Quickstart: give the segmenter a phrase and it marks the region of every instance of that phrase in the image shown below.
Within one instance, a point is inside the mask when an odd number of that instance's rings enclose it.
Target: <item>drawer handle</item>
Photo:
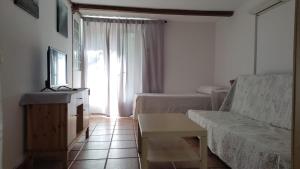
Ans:
[[[79,99],[84,99],[82,98],[76,98]]]

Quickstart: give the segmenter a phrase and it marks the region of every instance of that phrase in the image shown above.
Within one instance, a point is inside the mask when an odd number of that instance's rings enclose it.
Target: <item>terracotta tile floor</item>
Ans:
[[[69,154],[69,169],[139,169],[139,160],[138,156],[135,136],[136,132],[137,122],[131,118],[123,118],[113,119],[101,116],[94,116],[91,117],[90,124],[90,138],[86,140],[84,136],[80,137],[76,144]],[[195,164],[191,162],[187,162],[183,163],[150,163],[150,169],[196,169],[197,163]],[[209,169],[230,169],[225,164],[209,151],[208,158],[208,165]],[[52,161],[36,161],[34,169],[61,169],[61,166]],[[198,152],[198,140],[195,138],[186,138],[187,142]]]

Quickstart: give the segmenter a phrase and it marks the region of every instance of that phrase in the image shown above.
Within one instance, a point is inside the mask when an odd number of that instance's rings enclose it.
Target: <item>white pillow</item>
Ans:
[[[221,86],[200,86],[196,91],[197,93],[210,94],[214,91],[217,90],[221,90],[228,89],[227,87]]]

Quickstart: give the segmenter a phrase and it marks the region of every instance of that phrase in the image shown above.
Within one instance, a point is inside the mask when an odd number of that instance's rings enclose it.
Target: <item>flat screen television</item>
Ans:
[[[49,46],[48,48],[47,55],[47,79],[45,83],[46,84],[46,88],[51,89],[52,89],[56,87],[64,86],[68,85],[67,80],[67,54],[64,53],[60,51]]]

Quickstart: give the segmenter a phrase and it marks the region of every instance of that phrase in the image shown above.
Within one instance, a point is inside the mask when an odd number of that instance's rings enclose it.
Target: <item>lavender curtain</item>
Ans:
[[[144,49],[143,68],[143,72],[142,81],[143,93],[161,93],[163,92],[164,82],[164,59],[163,55],[164,43],[164,22],[160,21],[158,21],[154,23],[148,23],[143,25],[143,45]]]

